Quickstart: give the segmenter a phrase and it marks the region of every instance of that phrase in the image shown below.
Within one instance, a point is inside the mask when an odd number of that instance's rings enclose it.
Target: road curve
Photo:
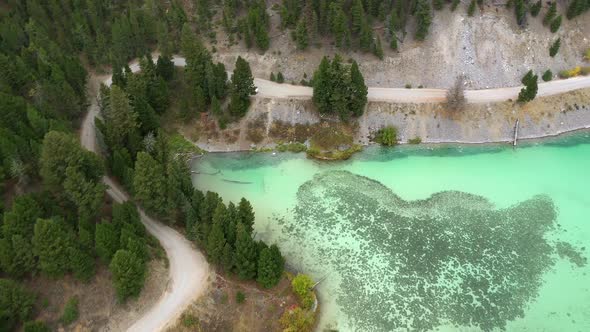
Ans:
[[[209,273],[209,266],[204,256],[193,248],[192,244],[181,234],[169,227],[149,217],[143,210],[139,209],[141,219],[148,231],[158,239],[165,251],[169,262],[169,274],[170,282],[167,288],[155,305],[130,327],[128,331],[140,332],[161,331],[165,329],[169,323],[174,322],[192,301],[204,293],[207,286],[207,280]],[[97,89],[93,89],[92,102],[87,115],[83,122],[80,136],[82,145],[87,149],[93,152],[97,152],[95,125],[94,119],[98,114],[98,105],[96,97]],[[102,181],[108,186],[107,192],[115,201],[120,203],[129,200],[128,196],[121,187],[110,178],[105,176]],[[111,77],[103,78],[92,76],[91,82],[100,82],[110,85]],[[138,65],[131,65],[134,71],[140,70]]]
[[[370,87],[368,90],[368,99],[371,101],[376,101],[406,103],[423,103],[440,102],[445,100],[446,93],[446,89],[421,89],[387,88]],[[255,78],[255,84],[259,89],[257,97],[280,98],[310,99],[313,93],[312,88],[308,87],[289,84],[279,84],[265,79]],[[468,102],[473,103],[499,102],[517,98],[522,86],[514,87],[474,90],[466,90],[465,93]],[[584,88],[590,88],[590,76],[587,76],[539,83],[539,88],[537,96],[548,96]],[[186,66],[186,60],[179,56],[174,56],[173,61],[176,66]]]

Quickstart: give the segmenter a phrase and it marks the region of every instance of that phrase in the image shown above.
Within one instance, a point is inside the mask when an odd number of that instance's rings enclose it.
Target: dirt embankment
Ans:
[[[538,138],[590,127],[590,89],[581,89],[562,94],[538,98],[526,104],[522,104],[512,101],[468,104],[462,112],[449,112],[443,103],[402,104],[378,102],[369,102],[364,113],[351,127],[355,128],[354,143],[365,145],[370,143],[370,137],[378,130],[386,126],[395,126],[398,130],[398,138],[402,143],[419,136],[424,143],[456,142],[461,143],[477,143],[510,141],[513,139],[515,122],[520,119],[519,138]],[[272,148],[279,142],[304,141],[306,133],[310,127],[321,122],[335,127],[337,120],[320,116],[310,100],[254,98],[252,106],[248,113],[241,121],[231,124],[226,130],[219,130],[215,124],[214,119],[204,118],[180,125],[179,129],[185,136],[205,150],[213,152],[241,151],[256,148]],[[282,131],[292,131],[293,135],[278,138],[273,132],[279,124]]]

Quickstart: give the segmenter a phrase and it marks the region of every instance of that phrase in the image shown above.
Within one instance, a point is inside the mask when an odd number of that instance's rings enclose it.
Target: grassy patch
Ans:
[[[357,144],[353,144],[350,148],[340,151],[341,150],[331,151],[321,151],[317,149],[311,148],[307,150],[308,156],[316,159],[325,160],[346,160],[350,158],[353,154],[357,152],[362,151],[362,146]]]
[[[176,154],[200,154],[204,152],[192,143],[188,141],[185,137],[178,133],[174,133],[169,136],[168,140],[171,151]]]
[[[79,316],[78,305],[78,299],[75,297],[69,299],[65,305],[64,310],[64,311],[61,317],[61,321],[66,325],[68,325],[72,323],[77,320]]]
[[[343,147],[350,147],[353,142],[353,136],[343,127],[338,124],[332,125],[328,125],[324,124],[319,126],[311,138],[310,144],[313,149],[317,149],[321,151],[332,150],[339,149]]]
[[[408,142],[410,144],[420,144],[422,141],[420,137],[414,137],[416,138],[409,139]]]
[[[276,150],[279,152],[290,152],[297,153],[304,152],[307,150],[307,146],[302,143],[297,142],[293,143],[285,144],[281,143],[277,145]]]

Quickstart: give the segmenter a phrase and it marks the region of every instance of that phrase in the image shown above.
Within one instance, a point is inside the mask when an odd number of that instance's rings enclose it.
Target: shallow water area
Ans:
[[[198,189],[218,191],[226,202],[246,197],[252,202],[257,216],[255,227],[258,238],[278,244],[291,267],[323,280],[318,289],[321,303],[320,331],[327,327],[345,331],[590,331],[590,271],[586,259],[590,245],[590,133],[580,132],[551,140],[525,142],[515,149],[507,145],[484,145],[406,146],[389,149],[373,146],[345,162],[329,163],[310,160],[303,154],[230,153],[206,155],[193,163],[193,182]]]

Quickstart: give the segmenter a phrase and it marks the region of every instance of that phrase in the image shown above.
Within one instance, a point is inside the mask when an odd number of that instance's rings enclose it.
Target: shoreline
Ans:
[[[511,144],[512,140],[506,139],[504,140],[465,141],[460,140],[450,141],[423,141],[418,144],[412,144],[407,141],[401,141],[395,146],[424,146],[436,148],[440,148],[444,145],[465,146],[493,146],[498,145]],[[537,142],[543,142],[547,140],[555,139],[578,133],[586,132],[590,133],[590,125],[580,127],[558,132],[551,134],[547,134],[540,136],[533,136],[519,137],[517,141],[517,148],[520,142],[526,143]],[[219,150],[210,150],[198,143],[195,145],[208,154],[235,153],[244,153],[248,152],[257,153],[286,153],[274,150],[275,143],[271,144],[274,146],[267,145],[259,147],[258,148],[263,150],[243,149]],[[363,149],[369,147],[380,145],[375,142],[370,142],[366,144],[362,144]],[[201,155],[196,155],[191,158],[191,163],[204,155],[200,154]],[[312,158],[321,161],[339,161],[337,160],[326,160],[319,158]],[[264,150],[266,149],[273,149],[271,150]]]

